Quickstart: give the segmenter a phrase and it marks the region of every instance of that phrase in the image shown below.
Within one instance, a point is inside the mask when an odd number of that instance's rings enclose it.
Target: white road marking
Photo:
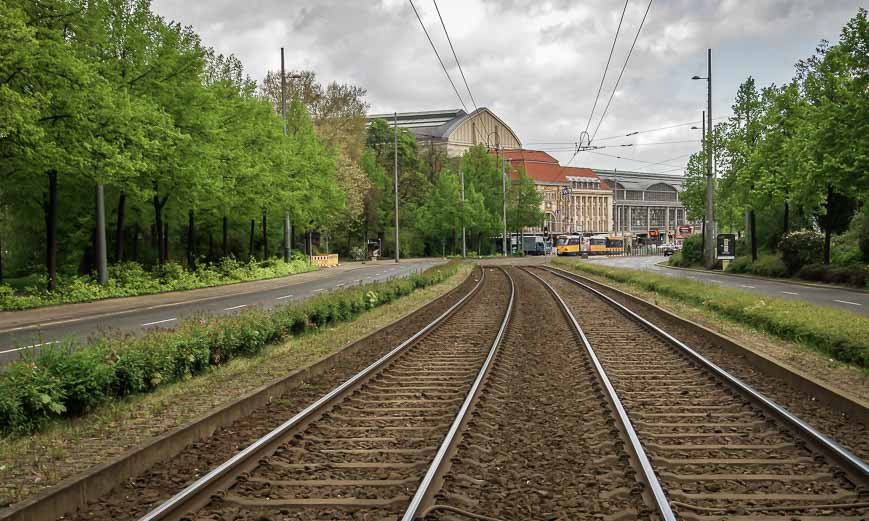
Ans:
[[[757,289],[756,288],[755,286],[747,285],[741,285],[741,287],[753,289]]]
[[[50,341],[17,348],[0,351],[0,354],[2,354],[20,351],[41,346],[49,345],[59,343],[59,341]]]
[[[277,297],[276,300],[281,300],[293,297],[293,295],[284,295],[286,296]]]
[[[141,324],[142,327],[145,327],[173,321],[177,320],[177,318],[172,318]]]
[[[336,287],[341,287],[345,285],[345,283],[340,283],[336,284]]]
[[[242,304],[244,305],[232,306],[234,307],[225,308],[222,310],[227,311],[234,310],[246,307],[248,306],[246,305]]]
[[[799,293],[786,291],[782,291],[780,292],[784,294],[795,295],[799,295]]]
[[[324,291],[325,288],[319,288],[321,289],[316,289],[311,292],[313,293],[315,293],[319,292]]]
[[[862,306],[862,304],[854,302],[835,299],[834,300],[834,301],[851,305],[860,306]]]

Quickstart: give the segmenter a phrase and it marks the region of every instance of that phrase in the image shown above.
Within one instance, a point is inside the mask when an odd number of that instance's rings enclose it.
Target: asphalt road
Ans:
[[[420,272],[442,261],[436,260],[414,260],[397,264],[387,261],[355,265],[347,269],[332,269],[284,278],[279,284],[270,283],[268,288],[259,290],[243,285],[227,286],[225,295],[202,297],[202,290],[184,291],[180,299],[177,293],[164,295],[166,303],[160,304],[160,296],[141,297],[142,306],[113,312],[112,310],[77,314],[70,318],[69,308],[82,305],[59,306],[38,314],[38,324],[25,324],[0,329],[0,364],[4,364],[44,347],[69,339],[82,339],[95,336],[131,333],[136,334],[152,329],[173,327],[188,317],[205,313],[215,315],[230,315],[251,307],[271,308],[289,302],[300,301],[323,292],[353,285],[375,282]]]
[[[662,256],[644,256],[640,257],[616,257],[592,259],[593,263],[651,271],[657,274],[714,283],[725,287],[763,294],[789,300],[801,300],[815,304],[839,308],[863,315],[869,315],[869,293],[833,287],[797,284],[789,282],[746,277],[718,272],[709,273],[690,270],[683,270],[657,266],[655,264],[667,259]]]

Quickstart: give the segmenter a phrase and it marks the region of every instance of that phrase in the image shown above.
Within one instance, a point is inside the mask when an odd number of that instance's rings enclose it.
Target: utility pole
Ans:
[[[398,134],[397,127],[397,112],[394,112],[394,200],[395,222],[395,262],[398,263],[400,258],[399,235],[399,206],[398,199],[399,195],[398,172],[398,155],[397,138]]]
[[[715,262],[714,251],[714,195],[713,172],[713,155],[712,138],[713,134],[712,119],[712,106],[711,91],[712,87],[711,68],[711,47],[707,55],[707,98],[706,127],[708,128],[707,139],[707,162],[706,207],[705,215],[706,221],[706,229],[705,233],[706,247],[705,253],[707,269],[711,269]]]
[[[286,106],[286,77],[285,70],[284,49],[282,46],[281,51],[281,114],[283,122],[283,129],[285,137],[288,133],[288,124]],[[291,256],[291,231],[290,214],[289,210],[285,210],[283,228],[284,243],[283,245],[285,262],[290,262]]]
[[[507,256],[507,236],[506,213],[506,172],[505,167],[506,163],[506,159],[502,159],[502,188],[503,198],[502,223],[503,227],[502,244],[504,256]]]
[[[466,239],[465,216],[465,196],[464,175],[463,171],[460,171],[461,187],[461,210],[462,232],[462,257],[466,259]]]
[[[702,111],[702,148],[704,153],[708,158],[709,151],[706,140],[706,111]],[[704,257],[704,262],[706,259],[706,249],[707,239],[706,235],[707,225],[707,214],[705,211],[702,222],[702,240],[701,247]],[[705,207],[708,201],[704,206]]]
[[[104,195],[104,185],[99,182],[96,186],[96,240],[95,248],[98,279],[98,283],[102,285],[106,284],[108,280],[107,265],[106,230]]]

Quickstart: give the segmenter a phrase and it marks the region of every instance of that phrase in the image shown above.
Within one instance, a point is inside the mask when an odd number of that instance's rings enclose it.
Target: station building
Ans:
[[[648,242],[664,242],[690,234],[693,229],[687,219],[680,197],[683,180],[681,176],[640,172],[613,170],[593,169],[598,176],[609,183],[613,190],[613,232],[617,234],[629,233]]]
[[[376,119],[386,119],[391,125],[396,119],[398,127],[405,128],[412,132],[421,146],[444,150],[448,157],[461,157],[467,150],[475,145],[481,144],[493,149],[497,148],[509,150],[522,149],[522,144],[518,137],[508,125],[486,107],[480,107],[471,113],[458,109],[431,111],[376,114],[367,116],[369,122]]]
[[[554,235],[575,233],[586,234],[609,233],[611,229],[613,205],[613,195],[609,184],[598,176],[592,169],[579,167],[561,166],[555,158],[545,152],[530,150],[507,150],[500,153],[512,167],[514,179],[518,174],[518,169],[522,168],[534,182],[542,200],[541,209],[544,215],[544,219],[540,226],[525,229],[528,234],[542,234],[545,230]]]

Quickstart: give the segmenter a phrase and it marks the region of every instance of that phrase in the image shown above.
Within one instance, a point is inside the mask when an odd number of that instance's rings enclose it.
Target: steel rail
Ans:
[[[236,473],[244,470],[246,464],[257,463],[268,449],[278,443],[288,432],[309,420],[325,407],[333,403],[355,385],[371,376],[398,355],[432,331],[463,306],[478,292],[485,280],[485,270],[481,269],[482,275],[474,288],[448,309],[430,323],[382,357],[320,398],[315,402],[185,488],[139,519],[139,521],[160,521],[168,519],[176,519],[191,509],[200,507],[209,500],[211,492]]]
[[[503,268],[499,268],[507,277],[510,283],[511,291],[509,302],[500,327],[487,356],[479,372],[461,407],[452,423],[433,460],[415,493],[401,520],[406,521],[412,521],[420,515],[424,502],[429,498],[437,478],[443,469],[449,452],[454,446],[459,431],[466,422],[473,403],[477,398],[481,390],[484,381],[496,356],[511,318],[515,300],[515,285],[511,276]]]
[[[556,268],[545,267],[544,270],[584,288],[598,296],[624,314],[640,323],[702,365],[735,389],[755,402],[761,404],[763,408],[790,426],[824,452],[833,458],[853,475],[865,483],[869,483],[869,465],[857,456],[757,390],[720,367],[704,356],[662,329],[602,292],[574,278],[584,278],[579,275]]]
[[[595,352],[573,313],[557,291],[545,280],[538,275],[528,270],[522,269],[542,283],[549,291],[559,304],[563,312],[579,336],[591,361],[597,376],[604,388],[608,401],[615,410],[617,419],[627,438],[628,446],[640,468],[640,474],[648,487],[655,507],[664,521],[676,521],[676,517],[671,508],[670,503],[662,487],[625,409]]]

